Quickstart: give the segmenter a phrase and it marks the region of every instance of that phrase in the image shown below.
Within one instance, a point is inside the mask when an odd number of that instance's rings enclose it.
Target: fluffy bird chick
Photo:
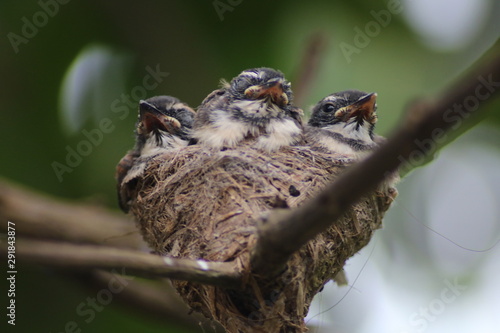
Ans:
[[[332,94],[319,101],[314,107],[306,131],[306,138],[312,143],[320,146],[330,151],[345,155],[352,158],[358,158],[377,147],[380,139],[374,135],[374,128],[377,121],[376,106],[376,96],[375,92],[370,94],[355,90],[350,90]]]
[[[320,101],[314,106],[311,117],[305,129],[306,139],[312,147],[319,147],[333,153],[342,154],[351,159],[358,160],[370,153],[386,140],[382,137],[373,133],[377,119],[376,93],[368,93],[356,90],[348,90],[329,95]],[[388,194],[392,201],[397,195],[397,191],[394,187],[399,180],[398,172],[389,176],[380,191]]]
[[[116,168],[116,172],[115,177],[118,184],[118,201],[121,208],[127,213],[129,206],[130,194],[136,184],[135,180],[142,175],[149,161],[157,156],[170,151],[187,146],[190,138],[190,134],[194,118],[195,112],[186,104],[171,96],[157,96],[145,100],[141,100],[139,104],[139,114],[135,132],[136,134],[136,143],[134,149],[130,151],[121,159]]]
[[[281,147],[296,144],[302,137],[302,111],[291,104],[293,97],[290,84],[284,77],[281,72],[268,68],[257,68],[244,71],[220,89],[213,92],[205,99],[198,109],[193,127],[193,139],[200,144],[218,149],[237,146],[241,141],[248,139],[254,139],[258,148],[268,151],[275,151]]]

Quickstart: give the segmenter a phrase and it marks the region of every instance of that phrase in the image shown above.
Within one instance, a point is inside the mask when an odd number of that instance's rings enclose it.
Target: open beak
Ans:
[[[375,112],[377,93],[372,93],[364,96],[354,103],[336,111],[336,116],[343,117],[345,119],[349,119],[355,117],[359,119],[363,119],[373,124],[377,121],[377,117]]]
[[[147,133],[157,130],[162,130],[169,133],[173,134],[177,132],[181,127],[180,122],[176,119],[172,117],[166,115],[160,111],[153,105],[143,100],[141,100],[139,104],[139,118],[142,125],[142,129]]]
[[[254,99],[259,99],[270,98],[276,105],[283,106],[289,103],[288,97],[284,91],[283,86],[283,81],[280,79],[272,79],[265,83],[266,84],[252,86],[246,89],[244,93],[247,98]]]

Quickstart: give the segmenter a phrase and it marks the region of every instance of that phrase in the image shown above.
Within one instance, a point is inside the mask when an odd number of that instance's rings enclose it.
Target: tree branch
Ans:
[[[316,197],[304,205],[290,211],[278,211],[269,215],[259,229],[259,237],[252,253],[252,271],[268,277],[277,274],[292,254],[317,235],[333,225],[340,216],[360,198],[377,187],[387,175],[404,165],[410,168],[418,167],[414,156],[423,156],[436,149],[438,144],[446,139],[446,131],[474,113],[479,113],[485,110],[481,107],[500,93],[500,56],[478,71],[462,79],[451,89],[434,102],[414,104],[408,111],[408,117],[398,131],[393,134],[383,146],[366,159],[351,167]]]
[[[235,263],[227,262],[208,262],[200,260],[180,259],[160,256],[132,250],[92,245],[79,245],[55,242],[24,239],[17,238],[16,255],[24,260],[49,266],[68,268],[117,270],[123,274],[147,277],[164,277],[185,280],[224,287],[239,288],[241,275]],[[7,253],[7,244],[2,239],[2,252]]]
[[[176,326],[198,332],[201,324],[213,326],[216,324],[212,321],[209,321],[199,313],[193,313],[171,286],[169,280],[161,281],[128,280],[125,288],[114,295],[121,303],[156,319],[170,324],[175,323]],[[109,272],[98,270],[83,273],[71,274],[69,276],[77,280],[88,287],[89,281],[93,288],[98,289],[109,288],[110,283],[116,280],[115,275]],[[222,332],[219,328],[216,332]]]
[[[42,238],[82,243],[100,244],[119,247],[137,248],[146,247],[133,221],[122,214],[94,205],[69,203],[24,189],[18,185],[14,185],[0,178],[0,220],[5,221],[9,220],[16,224],[16,233],[38,238]],[[6,232],[7,223],[0,223],[0,231]]]
[[[146,247],[140,236],[136,227],[129,217],[100,207],[67,202],[36,193],[13,184],[5,180],[0,180],[0,215],[2,220],[16,222],[16,234],[20,235],[71,242],[78,242],[107,245],[123,248],[142,248]],[[206,323],[206,319],[198,314],[189,314],[189,309],[172,288],[169,281],[148,282],[133,280],[118,294],[117,298],[147,314],[168,321],[175,321],[177,325],[195,330],[200,327],[198,323]],[[105,271],[90,269],[85,272],[74,275],[86,285],[91,281],[99,288],[106,287],[113,275]],[[31,262],[50,265],[53,259],[47,258],[39,261],[36,257],[31,257]],[[56,243],[51,243],[54,251],[60,252],[62,248]],[[19,254],[26,249],[21,238],[21,248],[17,248]],[[6,232],[7,222],[0,226],[1,231]],[[38,252],[39,248],[31,247],[31,251]],[[73,268],[79,268],[78,263],[74,262]],[[86,278],[78,278],[82,274],[86,274]],[[7,247],[2,246],[2,250]]]
[[[299,71],[295,80],[294,81],[294,103],[299,106],[303,105],[305,97],[307,96],[309,91],[318,71],[325,50],[327,45],[327,35],[323,32],[316,32],[310,36],[299,67]]]

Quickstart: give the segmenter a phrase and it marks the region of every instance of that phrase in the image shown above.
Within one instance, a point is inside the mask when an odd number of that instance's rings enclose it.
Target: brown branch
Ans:
[[[305,98],[311,88],[312,84],[315,80],[325,50],[327,46],[327,35],[323,32],[316,32],[310,36],[300,64],[298,68],[299,72],[294,81],[294,101],[296,105],[302,106]]]
[[[16,256],[22,260],[54,267],[84,269],[96,269],[117,270],[126,274],[147,277],[164,277],[185,280],[207,284],[237,288],[240,284],[240,273],[235,263],[225,262],[208,262],[200,260],[180,259],[160,256],[132,250],[101,246],[89,245],[78,245],[67,243],[22,239],[18,238],[16,242]],[[1,252],[7,252],[7,244],[2,244]],[[0,243],[5,243],[4,239]]]
[[[78,204],[67,202],[27,190],[21,187],[0,179],[0,220],[14,222],[17,234],[40,238],[59,240],[81,243],[101,244],[119,247],[139,248],[145,246],[133,221],[120,213],[111,211],[107,209],[87,204]],[[0,223],[0,231],[6,232],[7,223]]]
[[[169,281],[155,281],[133,280],[128,280],[124,289],[114,294],[114,297],[123,304],[137,311],[161,321],[172,324],[173,322],[177,326],[197,332],[198,332],[201,324],[214,326],[214,322],[208,320],[199,313],[193,313],[171,286]],[[88,272],[69,275],[88,287],[90,282],[91,287],[98,289],[109,288],[110,283],[116,280],[116,276],[110,272],[99,270],[93,270]]]
[[[464,120],[473,113],[478,114],[485,111],[484,105],[500,93],[500,57],[498,57],[475,73],[464,78],[460,82],[434,102],[416,104],[408,110],[408,116],[402,127],[392,135],[385,144],[368,158],[350,168],[322,192],[305,205],[291,211],[278,211],[268,217],[262,224],[259,230],[259,237],[252,254],[252,270],[260,275],[271,276],[278,273],[291,254],[336,222],[343,213],[360,198],[377,187],[383,180],[386,175],[396,170],[403,164],[411,169],[419,166],[414,161],[417,154],[422,157],[437,148],[437,144],[445,140],[445,131],[456,125],[458,120]],[[460,107],[466,105],[472,105],[472,101],[477,101],[477,107]],[[432,149],[422,149],[424,143]]]
[[[26,236],[72,242],[78,242],[109,245],[119,247],[144,248],[145,246],[133,222],[127,216],[96,206],[72,203],[33,192],[20,186],[11,183],[5,180],[0,180],[0,218],[5,221],[9,220],[16,223],[16,234]],[[149,315],[166,320],[175,321],[177,325],[192,329],[199,328],[199,323],[207,321],[204,317],[197,314],[188,315],[188,308],[172,288],[168,280],[155,282],[147,282],[135,280],[129,282],[126,288],[116,296],[125,303],[140,310]],[[84,280],[87,284],[91,279],[97,285],[107,286],[109,278],[112,274],[105,271],[92,269],[85,273],[88,277]],[[0,229],[5,233],[6,223],[1,225]],[[35,263],[42,263],[33,258]],[[212,322],[206,325],[214,326]],[[24,247],[18,250],[23,251]]]

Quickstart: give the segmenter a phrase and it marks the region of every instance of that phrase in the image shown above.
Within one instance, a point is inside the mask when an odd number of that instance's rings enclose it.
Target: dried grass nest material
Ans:
[[[256,240],[257,222],[262,215],[275,208],[297,207],[320,190],[352,162],[341,155],[334,155],[300,146],[283,148],[278,152],[266,153],[247,145],[236,148],[218,151],[198,146],[191,146],[157,157],[149,163],[143,178],[138,181],[136,195],[131,204],[131,210],[146,241],[158,253],[178,258],[201,259],[212,261],[238,261],[245,272],[249,272],[249,253]],[[261,281],[256,277],[248,276],[246,286],[241,290],[230,290],[182,281],[175,281],[174,285],[186,302],[194,309],[219,322],[230,332],[305,332],[304,318],[314,295],[341,270],[346,260],[368,243],[374,230],[380,227],[383,214],[387,207],[382,206],[377,195],[373,194],[364,198],[349,210],[336,226],[317,236],[290,259],[286,271],[274,281]]]

